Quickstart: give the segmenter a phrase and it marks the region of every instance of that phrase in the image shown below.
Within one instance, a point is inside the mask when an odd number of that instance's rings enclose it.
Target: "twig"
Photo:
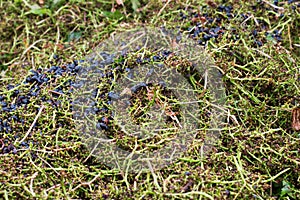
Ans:
[[[273,4],[266,0],[262,0],[263,2],[276,9],[280,10],[284,10],[284,8],[282,7],[277,6]]]
[[[45,107],[46,106],[42,105],[39,111],[34,120],[29,129],[22,140],[19,142],[21,143],[27,138],[30,133],[32,129],[36,123],[38,119],[42,112],[42,111]]]
[[[273,176],[270,178],[266,180],[263,180],[262,183],[265,183],[270,182],[274,180],[281,175],[290,170],[290,168],[287,168],[283,170],[274,176]]]
[[[65,94],[52,90],[48,90],[48,92],[53,93],[58,95],[62,95],[67,96]]]
[[[30,180],[30,191],[33,197],[37,196],[36,195],[34,191],[33,190],[33,182],[36,177],[37,177],[38,173],[39,172],[35,172],[32,176]]]
[[[35,48],[39,50],[37,47],[35,47],[36,44],[40,42],[44,42],[46,40],[43,39],[41,39],[34,42],[34,43],[29,46],[26,50],[24,50],[21,57],[23,57],[31,48]]]
[[[0,149],[1,151],[4,147],[4,143],[2,139],[0,139],[0,141],[2,145]]]
[[[163,11],[170,2],[170,0],[168,0],[160,10],[158,14],[157,13],[157,17],[160,16]]]
[[[82,186],[86,186],[86,185],[90,187],[90,191],[91,189],[91,184],[102,175],[100,174],[96,175],[91,181],[87,182],[85,182],[81,183],[71,190],[71,191],[75,191],[76,190],[80,187]]]
[[[256,51],[262,55],[270,59],[271,59],[273,58],[269,55],[257,49],[253,48],[251,49]]]
[[[290,50],[293,50],[292,41],[290,31],[290,25],[288,25],[288,35],[290,46]]]

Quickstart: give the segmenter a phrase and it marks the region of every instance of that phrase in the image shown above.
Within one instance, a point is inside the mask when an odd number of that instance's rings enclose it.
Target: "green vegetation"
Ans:
[[[176,1],[136,0],[117,1],[99,0],[92,1],[74,0],[67,1],[61,0],[42,1],[24,0],[0,1],[0,66],[1,70],[0,85],[0,198],[7,199],[199,199],[300,199],[300,132],[293,129],[291,111],[299,105],[300,35],[300,3],[289,1],[252,0],[246,1],[229,0],[225,1],[217,0],[213,1],[181,0]],[[183,31],[190,31],[197,43],[204,48],[214,60],[223,76],[224,85],[226,89],[228,116],[218,142],[204,158],[200,152],[202,139],[196,139],[190,147],[185,155],[164,169],[145,173],[130,173],[110,169],[91,156],[74,124],[68,91],[73,88],[68,84],[75,77],[66,72],[46,72],[45,83],[38,84],[32,79],[36,72],[45,72],[53,66],[59,66],[63,69],[75,60],[79,60],[90,54],[99,43],[108,37],[110,33],[123,31],[136,26],[155,26],[178,27]],[[22,106],[15,108],[18,101],[22,102]],[[197,29],[201,25],[205,30]],[[24,83],[28,76],[32,78]]]

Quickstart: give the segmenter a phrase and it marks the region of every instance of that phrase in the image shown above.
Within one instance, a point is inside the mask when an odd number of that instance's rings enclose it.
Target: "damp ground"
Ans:
[[[124,1],[85,1],[74,0],[70,1],[0,1],[0,44],[1,48],[0,59],[1,76],[0,102],[1,106],[0,117],[0,197],[6,199],[91,199],[271,199],[300,199],[299,149],[300,145],[300,133],[293,128],[292,110],[299,105],[300,3],[293,1],[181,1],[144,1],[140,0]],[[175,28],[185,32],[212,57],[222,76],[227,97],[226,108],[228,115],[218,141],[205,158],[201,153],[202,137],[195,138],[187,153],[172,164],[160,170],[144,173],[129,173],[125,171],[113,170],[96,160],[82,141],[75,124],[70,102],[75,88],[74,78],[80,69],[80,60],[91,53],[99,43],[109,37],[110,33],[123,31],[138,26],[143,26]],[[99,119],[98,127],[107,129],[109,116],[104,116]],[[110,81],[108,76],[103,76],[103,89]],[[104,106],[97,109],[106,114],[108,108]],[[110,91],[102,91],[108,96]]]

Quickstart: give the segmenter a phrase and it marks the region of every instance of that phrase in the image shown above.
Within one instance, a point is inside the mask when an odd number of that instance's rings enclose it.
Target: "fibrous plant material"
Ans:
[[[292,111],[292,128],[297,131],[299,131],[300,129],[300,108],[294,108]]]

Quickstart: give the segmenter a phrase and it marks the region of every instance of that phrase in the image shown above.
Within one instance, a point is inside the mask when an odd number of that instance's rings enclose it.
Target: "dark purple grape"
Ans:
[[[59,58],[59,56],[55,54],[53,55],[53,59],[58,60]]]
[[[210,40],[211,36],[207,34],[206,33],[203,37],[203,40],[206,41]]]
[[[28,104],[30,102],[28,98],[26,97],[25,97],[21,99],[21,102],[24,104]]]
[[[160,58],[159,56],[153,56],[153,61],[157,61],[161,59]]]
[[[29,94],[32,96],[36,97],[37,96],[37,92],[33,91]]]
[[[2,107],[2,111],[5,112],[10,112],[10,109],[7,107]]]
[[[7,107],[8,104],[6,102],[2,101],[1,104],[2,107]]]
[[[108,113],[109,110],[108,109],[104,107],[105,108],[102,108],[101,107],[100,112],[107,113]]]
[[[244,20],[248,18],[247,14],[242,13],[241,16],[242,16]]]
[[[82,68],[81,66],[76,66],[75,68],[75,72],[79,72]]]
[[[18,117],[15,115],[13,115],[12,118],[14,121],[18,121]]]
[[[261,47],[263,45],[261,41],[256,40],[255,42],[257,46]]]
[[[221,5],[217,7],[217,10],[222,12],[225,8],[225,6],[223,5]]]
[[[99,121],[96,125],[96,128],[100,130],[108,130],[108,126],[104,123],[100,122],[99,124]]]
[[[51,66],[49,70],[47,71],[50,73],[51,73],[57,70],[58,67],[56,66]]]
[[[166,58],[167,57],[173,52],[167,50],[166,52],[165,49],[162,53],[162,56]]]
[[[99,114],[100,109],[96,107],[94,107],[93,110],[93,112],[97,114],[98,112]]]
[[[11,151],[14,151],[16,149],[13,144],[11,144],[9,145],[8,146],[9,153]]]
[[[10,84],[7,86],[7,90],[10,90],[14,88],[14,86]]]
[[[24,146],[25,148],[29,148],[29,144],[26,142],[21,142],[21,146]]]
[[[108,97],[112,100],[116,100],[120,98],[119,95],[113,92],[109,92],[108,95]]]
[[[12,128],[9,126],[5,126],[7,127],[3,127],[5,128],[5,132],[8,133],[12,132]]]
[[[17,105],[16,104],[12,104],[10,107],[11,111],[13,111],[17,109]]]
[[[201,41],[203,40],[198,40],[198,44],[201,45],[205,45],[205,42]]]
[[[8,147],[5,146],[2,150],[2,151],[4,154],[8,154],[9,152],[9,151]]]
[[[233,8],[232,6],[225,6],[224,10],[225,10],[226,13],[231,13],[231,12]]]
[[[187,171],[185,173],[186,177],[187,176],[191,175],[191,173]]]
[[[138,84],[130,88],[133,93],[137,93],[136,92],[144,87],[148,86],[147,85],[146,83],[138,83]]]
[[[43,80],[43,82],[47,83],[50,79],[51,78],[45,77],[41,80]]]
[[[207,19],[208,23],[213,23],[214,19],[213,18],[209,18]]]
[[[154,70],[154,68],[150,68],[147,73],[147,74],[145,75],[150,76],[153,74]]]

